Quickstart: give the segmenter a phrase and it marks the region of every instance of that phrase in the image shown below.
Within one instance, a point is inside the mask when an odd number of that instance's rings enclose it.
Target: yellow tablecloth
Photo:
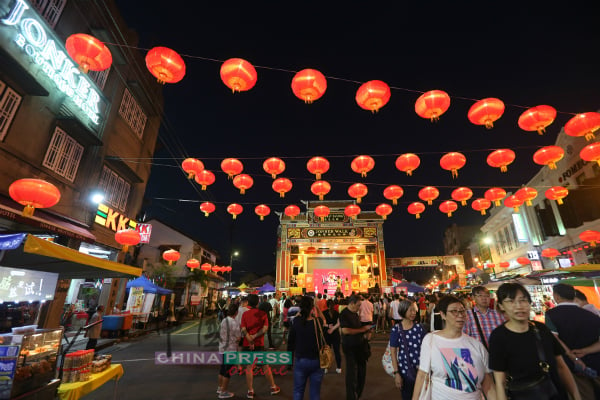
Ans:
[[[58,389],[58,395],[60,400],[77,400],[97,389],[112,378],[117,380],[125,373],[121,364],[111,364],[111,366],[104,371],[96,374],[92,374],[89,380],[84,382],[66,383],[61,384]]]

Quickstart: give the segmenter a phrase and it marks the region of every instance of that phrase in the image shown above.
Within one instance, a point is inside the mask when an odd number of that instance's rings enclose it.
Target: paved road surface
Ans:
[[[118,399],[127,400],[158,399],[189,400],[216,399],[218,366],[196,365],[175,366],[155,365],[154,356],[155,351],[167,351],[170,345],[171,351],[217,351],[216,331],[217,325],[205,319],[200,326],[198,321],[192,321],[175,328],[169,335],[161,331],[160,336],[155,333],[126,342],[122,342],[104,349],[99,352],[113,354],[113,363],[122,363],[125,373],[118,385]],[[387,335],[379,334],[374,336],[372,343],[372,356],[368,364],[366,387],[362,400],[399,398],[400,394],[394,387],[392,379],[383,371],[381,360],[387,341]],[[293,377],[291,371],[285,376],[276,376],[276,383],[282,390],[278,396],[270,396],[266,380],[263,376],[255,379],[254,387],[256,394],[255,399],[293,399]],[[324,379],[321,392],[321,399],[343,400],[345,396],[345,386],[344,374],[339,375],[334,371],[327,374]],[[112,380],[85,397],[84,400],[106,400],[112,398],[114,387]],[[229,389],[237,395],[233,399],[245,399],[247,390],[244,377],[236,376],[231,379]],[[276,344],[281,342],[281,333],[276,336]],[[304,398],[309,398],[308,389]],[[200,335],[198,330],[201,326]]]

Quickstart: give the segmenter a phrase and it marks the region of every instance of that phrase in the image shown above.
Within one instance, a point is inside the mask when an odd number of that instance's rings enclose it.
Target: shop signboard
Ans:
[[[17,360],[19,352],[19,346],[15,345],[0,345],[0,400],[7,400],[11,398],[11,391],[17,364]]]
[[[543,270],[543,267],[541,261],[537,260],[531,260],[531,267],[533,271],[539,271]]]
[[[143,287],[130,287],[130,293],[127,304],[127,309],[134,313],[139,313],[142,311],[142,307],[144,302],[144,298]]]
[[[30,301],[28,302],[53,300],[58,278],[58,274],[54,273],[6,267],[0,267],[0,302],[13,302]]]
[[[115,232],[122,230],[128,229],[132,229],[136,230],[137,222],[123,215],[119,212],[115,210],[104,204],[99,204],[96,213],[94,222],[102,226]]]
[[[141,224],[137,224],[136,229],[140,234],[141,239],[139,243],[146,244],[150,243],[151,234],[152,230],[152,225],[150,224],[143,224],[139,223]]]
[[[192,295],[190,298],[190,305],[195,306],[200,304],[201,300],[201,296],[197,295]]]

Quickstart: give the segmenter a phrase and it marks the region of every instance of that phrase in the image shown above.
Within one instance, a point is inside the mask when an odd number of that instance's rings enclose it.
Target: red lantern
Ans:
[[[541,255],[544,257],[552,259],[560,255],[560,251],[554,248],[547,248],[543,250],[542,249]]]
[[[532,262],[526,257],[518,257],[517,260],[518,263],[523,266],[530,264]]]
[[[318,205],[320,206],[315,207],[313,211],[313,212],[315,216],[320,218],[322,222],[323,220],[324,222],[324,218],[329,215],[330,211],[330,209],[326,206],[322,205]]]
[[[290,205],[286,207],[284,211],[285,215],[288,216],[292,219],[293,219],[298,215],[300,214],[300,209],[298,206],[294,205]]]
[[[153,76],[155,76],[160,84],[169,83],[176,83],[182,80],[186,72],[186,66],[180,55],[172,49],[164,47],[155,47],[148,52],[145,59],[147,68]]]
[[[221,163],[221,169],[227,174],[229,179],[233,178],[233,176],[240,174],[243,170],[243,166],[242,162],[237,159],[233,158],[226,158],[228,159],[224,159]]]
[[[212,272],[214,272],[218,274],[218,273],[223,271],[222,267],[218,266],[219,265],[216,265],[212,266]]]
[[[487,199],[483,198],[479,198],[475,200],[471,203],[472,208],[476,211],[480,211],[481,215],[486,215],[486,210],[490,208],[491,206],[491,201]]]
[[[406,153],[399,156],[396,160],[395,164],[397,169],[405,173],[409,176],[411,176],[413,171],[420,165],[420,158],[416,154],[410,153]]]
[[[523,201],[519,199],[516,195],[512,195],[504,199],[504,206],[508,207],[513,208],[515,213],[519,213],[519,208],[523,203]]]
[[[223,270],[225,272],[230,272],[232,271],[232,267],[230,266],[226,266],[228,267],[224,267]]]
[[[202,270],[207,273],[209,271],[213,268],[212,267],[209,263],[203,263],[200,268]]]
[[[255,69],[252,64],[247,61],[240,58],[232,58],[225,61],[221,66],[220,73],[221,78],[224,84],[234,92],[247,91],[254,87],[257,81],[257,74]]]
[[[347,216],[353,219],[356,219],[356,216],[360,214],[361,210],[361,208],[357,205],[351,204],[346,207],[344,212],[346,216]]]
[[[425,206],[423,203],[419,202],[412,202],[407,208],[408,212],[416,216],[416,220],[420,218],[420,214],[425,210]]]
[[[415,111],[420,117],[429,119],[433,122],[438,121],[440,116],[447,111],[450,105],[450,97],[446,92],[439,90],[432,90],[425,93],[418,98],[415,104]]]
[[[522,113],[518,120],[518,124],[520,128],[526,131],[537,131],[541,135],[545,133],[545,128],[553,122],[557,113],[553,107],[545,105],[540,105],[529,109]]]
[[[451,196],[453,200],[461,202],[461,205],[465,206],[467,205],[467,201],[472,198],[473,194],[472,190],[466,187],[459,187],[454,190],[451,194]]]
[[[361,183],[356,183],[352,185],[348,188],[348,193],[350,197],[355,198],[357,203],[361,203],[361,199],[368,194],[368,190],[367,186]]]
[[[428,186],[423,188],[419,191],[418,196],[421,200],[426,201],[428,205],[432,205],[432,201],[438,198],[439,196],[439,191],[436,187]]]
[[[391,185],[387,187],[384,190],[383,194],[386,199],[391,200],[392,200],[393,205],[397,205],[397,200],[402,197],[404,193],[403,189],[399,186],[395,185]]]
[[[450,152],[441,157],[440,161],[440,165],[443,169],[451,171],[453,179],[458,176],[458,169],[462,168],[466,163],[466,157],[462,153],[456,152]]]
[[[555,200],[560,205],[564,204],[562,199],[563,199],[567,196],[569,192],[567,188],[559,186],[554,186],[545,191],[545,196],[550,200]]]
[[[599,166],[600,164],[600,142],[595,142],[583,148],[580,152],[580,156],[583,160],[591,162],[597,162]]]
[[[215,177],[213,173],[208,170],[203,170],[203,171],[195,175],[195,181],[199,184],[201,185],[201,189],[206,191],[207,186],[213,184],[215,181]]]
[[[25,178],[13,182],[9,187],[9,194],[12,199],[25,207],[22,213],[23,216],[30,217],[33,215],[35,208],[46,208],[54,206],[59,202],[61,195],[59,189],[52,184],[46,181],[38,179]]]
[[[115,233],[115,238],[116,242],[122,245],[122,251],[127,252],[130,246],[134,246],[140,243],[141,239],[140,233],[138,231],[131,229],[123,229],[125,230],[120,230]]]
[[[171,250],[164,251],[162,256],[164,260],[168,262],[169,266],[170,265],[174,264],[172,263],[178,261],[180,257],[180,253],[178,251],[174,250],[171,249]]]
[[[441,212],[445,213],[450,217],[452,216],[452,212],[456,211],[458,207],[456,202],[449,200],[440,204],[439,209]]]
[[[346,251],[347,254],[354,254],[358,252],[358,248],[354,246],[349,246]]]
[[[321,179],[321,175],[325,173],[329,170],[330,165],[329,161],[325,158],[316,156],[310,159],[307,164],[307,168],[309,172],[316,175],[317,180]]]
[[[95,71],[103,71],[110,67],[112,63],[112,56],[109,49],[101,41],[94,37],[86,34],[79,33],[69,36],[66,41],[65,46],[68,54],[79,66],[79,70],[85,74],[90,70]]]
[[[589,242],[591,247],[595,247],[596,243],[600,241],[600,232],[593,230],[588,230],[581,232],[579,235],[580,240],[587,242]]]
[[[593,112],[584,113],[578,114],[572,118],[565,124],[564,129],[565,133],[570,136],[579,137],[585,136],[586,140],[589,141],[593,140],[595,137],[594,133],[600,128],[600,113]]]
[[[275,192],[279,193],[282,198],[286,195],[284,194],[288,192],[292,189],[292,183],[289,179],[285,178],[279,178],[273,181],[272,187]]]
[[[515,154],[513,150],[507,149],[498,149],[489,154],[487,158],[487,163],[492,167],[496,168],[500,168],[501,172],[507,172],[507,166],[511,164],[515,159]]]
[[[325,76],[319,71],[312,69],[305,69],[295,74],[291,84],[294,95],[309,104],[323,96],[327,88],[327,84]]]
[[[323,196],[327,194],[331,189],[331,185],[326,181],[319,180],[319,181],[314,182],[311,186],[311,192],[319,197],[319,200],[323,200]]]
[[[186,263],[186,266],[192,270],[200,267],[200,263],[197,259],[191,258],[193,259],[189,259]]]
[[[496,187],[488,189],[485,193],[484,197],[491,202],[494,202],[495,206],[500,206],[501,204],[501,200],[505,198],[507,194],[505,190],[501,188]]]
[[[273,179],[275,179],[277,175],[282,173],[285,169],[285,162],[280,159],[276,157],[272,157],[268,159],[263,163],[263,169],[269,174],[270,174]]]
[[[493,128],[493,123],[503,115],[505,108],[504,102],[496,98],[487,98],[478,101],[472,105],[468,112],[468,118],[474,125],[484,125],[488,129]]]
[[[543,165],[547,165],[551,169],[556,169],[556,163],[564,157],[564,151],[561,147],[557,146],[547,146],[542,148],[535,152],[533,156],[533,160],[536,164]]]
[[[500,262],[499,265],[499,267],[504,269],[509,267],[510,265],[510,263],[508,262]]]
[[[536,198],[538,194],[537,190],[533,188],[529,187],[524,187],[520,189],[515,193],[516,197],[523,202],[528,206],[532,206],[532,200]]]
[[[267,216],[270,214],[270,208],[266,205],[264,204],[262,204],[255,207],[255,212],[258,216],[259,215],[261,221],[265,219],[263,218]]]
[[[354,172],[361,174],[361,177],[366,177],[368,172],[374,168],[375,162],[371,156],[362,155],[357,157],[351,162],[351,167]]]
[[[201,161],[194,158],[186,158],[182,163],[182,168],[188,175],[188,179],[192,179],[196,176],[195,175],[203,171],[204,169],[204,165]]]
[[[387,216],[391,214],[392,212],[392,208],[389,204],[383,203],[375,207],[375,212],[378,216],[379,215],[384,218],[382,219],[387,219]]]
[[[254,182],[252,177],[246,174],[240,174],[236,176],[235,176],[233,180],[233,184],[236,188],[240,189],[240,194],[245,194],[245,191],[251,187],[252,187]]]
[[[204,213],[205,217],[208,217],[210,213],[214,212],[216,207],[215,206],[213,203],[209,202],[203,202],[200,206],[200,210]]]
[[[227,212],[231,214],[233,219],[236,219],[237,215],[241,214],[243,211],[243,207],[240,205],[235,203],[231,203],[227,208]]]
[[[391,95],[391,90],[387,84],[378,80],[372,80],[361,85],[356,94],[356,102],[361,108],[375,112],[387,104]]]
[[[304,251],[305,254],[315,254],[317,250],[316,249],[316,248],[311,246],[311,247],[306,248]]]

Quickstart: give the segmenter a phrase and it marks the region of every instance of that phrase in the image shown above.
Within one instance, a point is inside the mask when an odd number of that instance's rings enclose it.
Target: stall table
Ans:
[[[117,398],[118,379],[125,373],[121,364],[113,364],[105,370],[99,373],[92,374],[89,380],[84,382],[66,383],[61,384],[58,389],[58,398],[61,400],[77,400],[102,386],[105,383],[112,379],[116,380],[113,395],[113,399]]]

